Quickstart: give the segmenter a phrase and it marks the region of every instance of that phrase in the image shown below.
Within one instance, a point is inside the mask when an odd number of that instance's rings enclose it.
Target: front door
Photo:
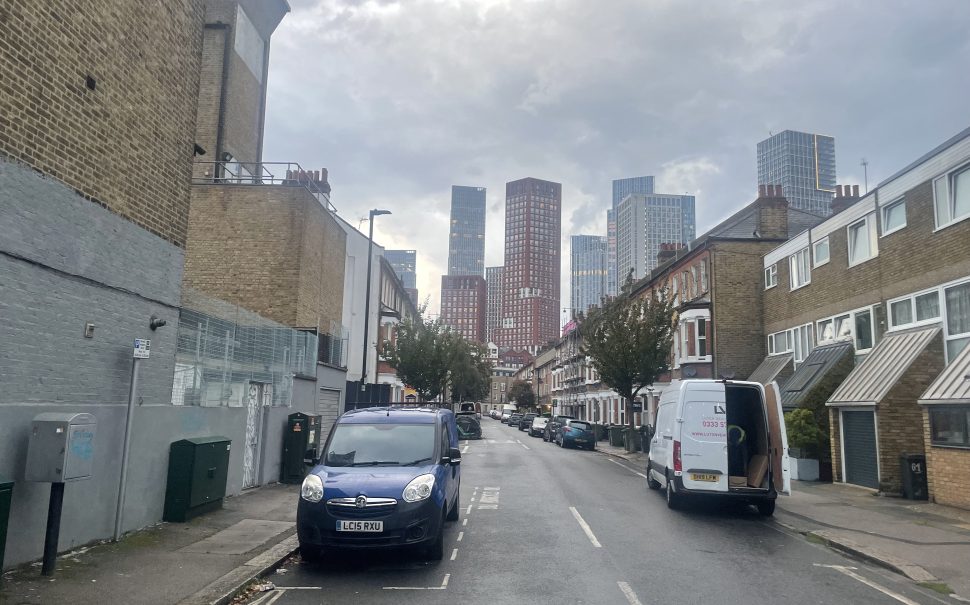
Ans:
[[[249,384],[249,388],[247,396],[247,416],[243,463],[244,467],[243,488],[256,487],[259,482],[260,444],[264,404],[267,397],[271,397],[271,386],[266,384],[253,382]]]

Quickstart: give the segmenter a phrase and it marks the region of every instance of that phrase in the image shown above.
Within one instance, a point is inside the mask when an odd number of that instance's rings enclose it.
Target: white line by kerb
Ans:
[[[834,569],[884,594],[906,605],[920,605],[904,596],[894,592],[852,571],[854,569],[846,566],[830,565],[815,563],[815,566]]]
[[[613,463],[618,465],[634,474],[646,479],[648,477],[645,474],[635,471],[627,466],[611,458],[608,458],[609,461]]]
[[[574,517],[589,539],[594,547],[599,548],[602,546],[593,533],[590,527],[581,516],[575,507],[568,507]]]
[[[619,587],[630,604],[631,605],[642,605],[638,599],[636,595],[630,586],[627,582],[618,582]]]

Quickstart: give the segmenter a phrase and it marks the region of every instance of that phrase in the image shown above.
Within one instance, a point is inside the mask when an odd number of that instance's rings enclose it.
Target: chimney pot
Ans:
[[[859,197],[859,187],[858,185],[854,185],[852,186],[853,190],[853,196],[855,197]]]
[[[775,197],[780,198],[784,197],[782,185],[778,184],[779,185],[775,185]]]
[[[760,183],[758,191],[759,197],[766,197],[766,185]]]

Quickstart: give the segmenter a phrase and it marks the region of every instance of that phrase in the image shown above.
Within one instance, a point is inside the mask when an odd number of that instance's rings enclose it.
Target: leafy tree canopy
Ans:
[[[512,385],[509,392],[509,399],[515,402],[518,407],[530,408],[535,406],[536,400],[536,396],[529,382],[521,380],[516,380]]]

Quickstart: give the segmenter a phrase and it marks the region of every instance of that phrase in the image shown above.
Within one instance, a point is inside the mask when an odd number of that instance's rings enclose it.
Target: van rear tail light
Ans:
[[[682,472],[681,445],[681,441],[673,441],[673,456],[674,472]]]

